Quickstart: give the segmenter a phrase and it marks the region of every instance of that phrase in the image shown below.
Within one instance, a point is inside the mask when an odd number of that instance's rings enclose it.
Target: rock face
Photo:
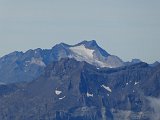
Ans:
[[[76,45],[72,46],[68,46],[64,45],[66,48],[70,50],[70,55],[68,55],[72,58],[74,58],[79,61],[85,61],[93,65],[101,67],[108,67],[112,68],[119,67],[123,66],[124,64],[122,60],[116,56],[111,55],[97,45],[96,41],[92,40],[93,41],[84,41]]]
[[[62,43],[55,45],[52,49],[44,50],[40,49],[40,48],[33,50],[29,50],[25,53],[21,52],[16,52],[18,51],[9,54],[1,58],[0,59],[0,83],[9,83],[22,82],[24,81],[29,82],[36,78],[44,72],[44,70],[45,66],[51,63],[51,62],[60,60],[62,58],[74,58],[79,61],[85,61],[93,65],[100,67],[114,67],[112,68],[124,66],[124,64],[122,60],[116,56],[111,55],[97,45],[96,41],[92,40],[93,41],[84,41],[75,45],[69,45]]]
[[[160,120],[159,111],[159,100],[158,98],[160,94],[160,66],[153,67],[145,63],[139,63],[132,65],[126,66],[119,68],[101,68],[91,65],[86,62],[78,61],[74,59],[65,58],[47,65],[42,75],[35,80],[29,83],[13,84],[0,86],[0,119],[5,120],[18,120],[16,119],[25,120],[91,120]]]

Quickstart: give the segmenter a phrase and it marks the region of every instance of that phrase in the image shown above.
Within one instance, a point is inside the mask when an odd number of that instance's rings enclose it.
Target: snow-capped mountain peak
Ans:
[[[97,66],[104,67],[106,67],[106,64],[99,60],[96,55],[95,52],[97,52],[93,49],[86,48],[84,44],[81,44],[81,45],[68,48],[71,50],[72,54],[70,57],[74,58],[79,61],[85,61],[91,64],[93,64]]]
[[[94,50],[86,48],[84,45],[79,45],[81,46],[70,47],[69,49],[75,54],[81,57],[83,57],[87,59],[93,59],[94,55],[93,57]]]
[[[85,40],[75,45],[86,45],[84,46],[89,47],[98,46],[97,42],[95,40],[91,40],[89,41]]]
[[[105,51],[105,50],[98,46],[98,45],[95,40],[87,41],[86,40],[74,45],[70,45],[63,43],[58,44],[53,47],[52,48],[52,49],[40,49],[31,50],[31,49],[26,52],[14,52],[5,56],[1,58],[0,59],[0,73],[1,79],[0,77],[0,82],[4,82],[9,83],[20,81],[19,82],[24,80],[25,77],[25,81],[30,81],[34,79],[35,77],[39,76],[46,66],[54,61],[58,61],[63,58],[73,58],[77,60],[78,61],[84,61],[98,67],[98,68],[103,67],[107,67],[111,68],[120,67],[124,65],[124,62],[119,58],[117,56],[111,55]],[[8,71],[10,71],[10,74],[8,78],[8,75]],[[21,73],[22,74],[24,75],[22,77]]]
[[[75,45],[65,45],[65,49],[68,49],[69,51],[70,52],[66,52],[70,54],[69,57],[74,58],[79,61],[85,61],[93,65],[100,67],[108,67],[113,68],[123,66],[123,61],[119,58],[116,56],[111,55],[105,51],[105,50],[98,46],[98,45],[95,40],[88,41],[84,40],[86,41],[82,41],[82,42]]]

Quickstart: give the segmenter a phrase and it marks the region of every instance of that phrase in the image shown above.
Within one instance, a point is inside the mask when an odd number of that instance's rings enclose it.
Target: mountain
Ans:
[[[123,63],[126,65],[124,66],[132,65],[143,62],[144,61],[142,61],[139,59],[132,59],[132,61],[130,61]]]
[[[160,65],[160,62],[157,61],[152,64],[149,65],[153,67]]]
[[[140,63],[143,62],[139,59],[132,59],[131,63],[134,64]]]
[[[68,45],[64,43],[61,43],[56,45],[51,49],[44,49],[44,50],[39,48],[34,50],[29,50],[25,53],[16,51],[5,56],[1,58],[0,59],[0,83],[10,83],[21,82],[25,81],[29,82],[41,75],[44,71],[44,68],[49,64],[54,61],[58,61],[63,58],[74,58],[79,61],[85,61],[89,63],[98,67],[108,67],[113,68],[120,67],[125,65],[123,61],[119,58],[117,56],[111,55],[104,50],[100,47],[97,44],[95,40],[91,40],[93,41],[82,41],[82,42],[75,45]]]
[[[65,58],[62,56],[66,56],[70,58],[74,58],[79,61],[85,61],[93,65],[101,67],[109,67],[111,68],[120,67],[124,65],[123,61],[119,58],[117,56],[111,55],[104,50],[98,46],[95,40],[91,40],[93,41],[84,41],[75,45],[67,45],[63,43],[62,43],[57,47],[61,46],[63,50],[64,50],[66,54],[65,55],[58,51],[58,57],[56,57],[60,60],[61,58]]]
[[[29,83],[14,84],[0,85],[0,119],[5,120],[18,120],[16,119],[25,120],[91,120],[160,120],[159,112],[159,108],[160,84],[160,65],[152,67],[149,65],[143,62],[132,65],[122,67],[118,68],[100,68],[87,63],[88,62],[78,61],[72,58],[67,58],[56,61],[46,66],[44,71],[41,76],[34,80]]]

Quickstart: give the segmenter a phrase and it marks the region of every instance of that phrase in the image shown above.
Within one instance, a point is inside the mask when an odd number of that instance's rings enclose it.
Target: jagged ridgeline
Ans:
[[[79,61],[85,61],[93,65],[100,67],[108,67],[113,68],[117,67],[124,66],[124,62],[119,58],[117,56],[111,55],[104,50],[100,47],[97,44],[95,40],[91,40],[93,41],[84,41],[75,45],[68,45],[64,43],[61,43],[56,45],[51,49],[40,49],[40,48],[33,50],[29,50],[25,53],[21,52],[16,52],[18,51],[9,54],[1,58],[0,59],[0,82],[3,83],[11,83],[20,82],[24,81],[27,82],[31,81],[36,78],[43,73],[46,66],[54,61],[58,61],[62,58],[74,58]]]
[[[160,90],[160,64],[153,65],[149,65],[143,62],[135,60],[131,63],[125,63],[117,57],[115,58],[122,64],[110,64],[110,62],[106,62],[109,55],[112,59],[112,56],[99,47],[98,46],[95,41],[83,41],[83,42],[73,46],[64,44],[64,43],[57,45],[50,50],[44,50],[38,49],[34,50],[30,50],[24,53],[15,52],[1,58],[0,69],[5,68],[9,71],[3,75],[1,70],[1,75],[5,78],[1,79],[0,92],[0,120],[160,120],[160,104],[159,100]],[[64,55],[68,56],[63,58]],[[115,60],[114,57],[113,55],[113,61]],[[8,74],[8,77],[4,76]]]

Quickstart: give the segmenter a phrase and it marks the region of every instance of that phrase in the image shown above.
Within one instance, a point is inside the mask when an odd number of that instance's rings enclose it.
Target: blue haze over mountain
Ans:
[[[0,119],[5,120],[33,120],[37,119],[42,120],[116,120],[160,120],[160,98],[159,100],[160,92],[160,63],[158,62],[150,65],[138,59],[134,59],[130,62],[124,62],[119,57],[112,55],[97,45],[95,40],[90,41],[83,41],[75,45],[70,45],[63,43],[58,44],[49,49],[41,49],[29,50],[25,53],[21,52],[13,52],[0,58]]]
[[[160,112],[159,106],[160,86],[159,88],[160,76],[160,65],[152,67],[145,63],[139,63],[132,65],[125,66],[120,68],[97,68],[97,67],[82,61],[77,61],[72,58],[66,58],[58,61],[53,62],[47,66],[41,76],[36,78],[34,81],[27,83],[10,84],[6,84],[0,85],[0,119],[5,120],[18,120],[16,119],[25,120],[33,120],[37,119],[48,120],[91,120],[160,120],[159,112]]]
[[[95,0],[83,0],[79,1],[71,0],[67,1],[45,0],[29,0],[25,1],[19,0],[0,0],[0,56],[2,56],[16,50],[21,51],[26,51],[29,49],[34,49],[38,47],[43,48],[50,48],[54,45],[60,41],[71,44],[75,44],[83,40],[89,40],[96,39],[98,43],[110,53],[117,55],[125,61],[129,61],[133,58],[137,58],[148,63],[152,63],[160,59],[158,51],[160,51],[160,46],[159,48],[160,40],[159,32],[160,30],[160,0],[120,0],[116,1],[110,0],[103,0],[99,1]]]
[[[68,45],[64,43],[61,43],[56,45],[51,49],[44,49],[44,50],[39,48],[34,50],[29,50],[25,53],[16,51],[4,56],[5,57],[0,58],[0,73],[1,79],[0,77],[0,82],[5,83],[9,83],[25,81],[31,81],[40,75],[43,71],[46,66],[54,61],[58,61],[62,58],[66,58],[66,57],[70,58],[74,58],[79,61],[85,61],[89,63],[98,67],[108,67],[112,68],[124,66],[125,64],[121,59],[116,56],[112,55],[111,55],[104,50],[102,48],[98,46],[95,40],[91,40],[93,41],[84,41],[75,45]]]

